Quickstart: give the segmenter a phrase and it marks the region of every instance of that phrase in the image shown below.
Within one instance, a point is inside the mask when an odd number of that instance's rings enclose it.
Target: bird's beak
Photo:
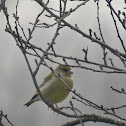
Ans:
[[[73,74],[73,72],[69,70],[70,71],[67,71],[68,76],[69,75]]]

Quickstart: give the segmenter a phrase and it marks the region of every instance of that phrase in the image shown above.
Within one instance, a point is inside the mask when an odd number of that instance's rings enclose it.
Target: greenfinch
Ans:
[[[46,100],[51,103],[54,104],[61,102],[66,99],[66,98],[68,95],[70,91],[71,90],[68,90],[66,86],[55,76],[53,72],[51,72],[48,76],[44,78],[44,82],[39,86],[40,92],[41,90],[42,95],[45,99]],[[58,65],[54,70],[54,71],[69,87],[70,88],[72,89],[73,85],[73,81],[71,77],[72,72],[70,67],[68,66]],[[36,92],[32,98],[29,102],[24,105],[27,106],[27,107],[33,103],[37,101],[40,101],[41,99],[37,91]]]

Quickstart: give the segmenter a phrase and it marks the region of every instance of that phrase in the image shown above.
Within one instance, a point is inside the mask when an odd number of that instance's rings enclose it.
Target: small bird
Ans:
[[[45,99],[46,100],[51,103],[54,104],[61,102],[64,100],[65,100],[69,93],[70,92],[64,84],[56,77],[55,76],[53,72],[51,72],[48,76],[44,78],[44,82],[39,86],[40,92],[41,90],[42,95]],[[73,85],[73,81],[71,77],[72,76],[70,75],[74,73],[72,72],[70,67],[65,65],[64,66],[62,65],[58,65],[54,70],[54,71],[69,87],[70,88],[72,89]],[[24,105],[28,107],[29,106],[33,103],[37,101],[40,101],[41,99],[37,91],[36,92],[30,101]]]

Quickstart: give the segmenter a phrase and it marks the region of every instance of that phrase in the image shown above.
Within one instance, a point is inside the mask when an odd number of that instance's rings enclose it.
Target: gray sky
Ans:
[[[68,121],[69,119],[55,113],[50,109],[42,102],[37,102],[32,105],[28,108],[23,106],[28,100],[30,100],[36,90],[33,83],[25,61],[23,56],[21,52],[16,45],[14,39],[9,34],[4,31],[6,23],[3,13],[0,13],[0,60],[1,58],[0,67],[0,110],[7,114],[11,122],[16,126],[58,126]],[[108,107],[121,105],[126,103],[121,99],[124,99],[124,96],[111,91],[110,86],[114,86],[118,88],[125,87],[126,78],[125,75],[109,74],[94,73],[90,71],[78,69],[71,69],[74,73],[73,77],[74,85],[74,89],[88,99],[99,104],[104,104]],[[90,43],[88,39],[86,39],[74,32],[68,29],[65,29],[60,32],[60,36],[56,40],[57,45],[55,46],[55,50],[61,54],[66,55],[68,54],[80,58],[84,57],[81,49],[89,47],[89,55],[91,60],[102,62],[98,58],[102,56],[99,52],[102,50],[95,44]],[[89,28],[93,29],[94,31],[98,31],[98,26],[96,18],[96,6],[94,2],[90,2],[82,7],[68,18],[67,17],[67,21],[73,24],[77,23],[79,28],[81,28],[84,32],[88,33]],[[29,22],[34,22],[36,15],[41,11],[41,7],[34,2],[29,0],[20,0],[18,10],[21,24],[26,32],[29,26],[30,28]],[[119,39],[117,39],[111,17],[109,15],[109,9],[105,6],[104,1],[100,3],[102,9],[101,10],[100,18],[102,22],[102,27],[105,38],[106,41],[116,48],[119,48],[120,43],[115,42]],[[51,29],[37,29],[33,36],[32,42],[41,47],[45,48],[47,47],[46,43],[51,41],[55,31],[52,27]],[[15,22],[12,15],[15,11],[16,0],[11,1],[7,1],[7,5],[9,10],[9,13],[12,24]],[[41,69],[37,76],[39,85],[41,84],[44,77],[48,75],[51,72],[46,68],[41,66]],[[73,102],[74,104],[85,113],[94,113],[94,110],[74,101]],[[59,107],[69,105],[69,101],[73,95],[71,92],[67,99],[61,103],[58,104]],[[76,6],[78,2],[68,2],[68,8]],[[116,7],[121,8],[124,2],[117,0]],[[58,4],[51,2],[50,5],[53,8],[58,8]],[[86,123],[85,126],[94,125],[98,125],[93,123]],[[121,30],[122,37],[125,39],[124,36],[125,34],[123,30]],[[49,22],[48,18],[42,19],[42,21]],[[7,121],[3,119],[3,124],[8,125]],[[34,60],[31,58],[32,65],[35,66]],[[117,60],[116,65],[122,65]],[[51,66],[55,67],[56,65],[50,63]],[[121,111],[122,115],[126,111]],[[97,112],[101,115],[103,113]],[[65,46],[65,51],[63,50]]]

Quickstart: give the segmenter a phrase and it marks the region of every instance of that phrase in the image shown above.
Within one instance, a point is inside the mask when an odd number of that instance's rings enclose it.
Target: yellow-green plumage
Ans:
[[[70,92],[64,84],[51,72],[44,80],[44,82],[39,86],[41,87],[39,87],[42,94],[45,99],[50,102],[56,104],[54,103],[58,103],[64,100],[65,100],[69,93]],[[59,65],[54,71],[55,73],[60,75],[61,79],[72,89],[73,85],[73,81],[71,77],[72,72],[70,70],[72,69],[68,66],[63,66]],[[33,103],[37,101],[41,100],[41,99],[38,94],[38,92],[35,93],[35,94],[29,102],[25,104],[27,107]]]

